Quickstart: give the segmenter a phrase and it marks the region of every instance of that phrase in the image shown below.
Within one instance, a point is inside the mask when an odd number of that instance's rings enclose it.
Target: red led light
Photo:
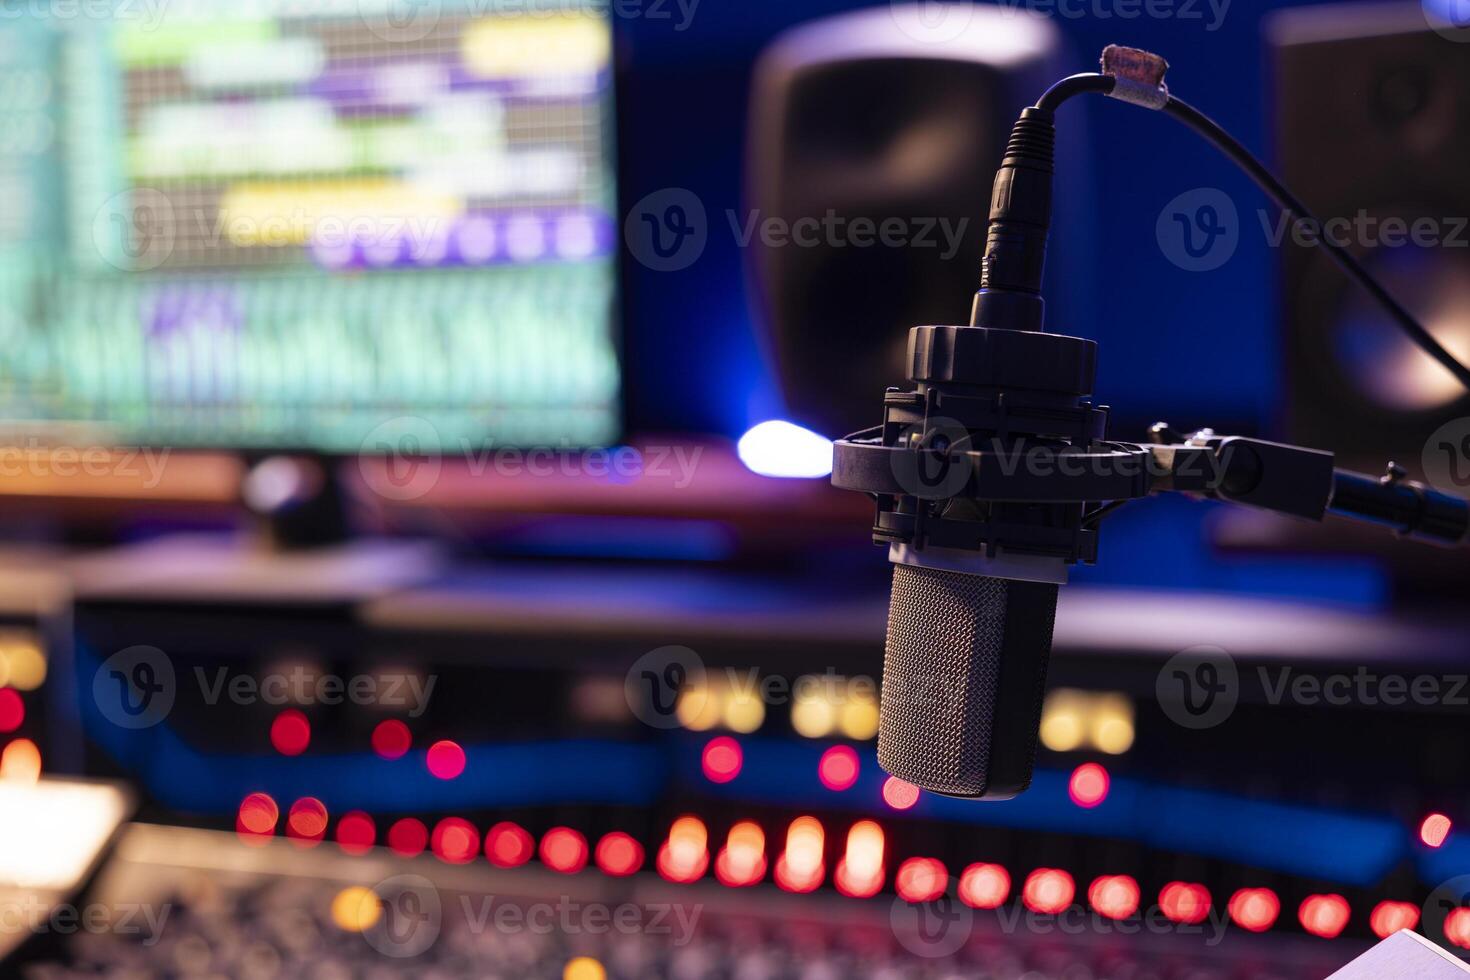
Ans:
[[[882,795],[885,802],[895,810],[905,810],[911,808],[917,803],[920,793],[918,787],[896,777],[890,776],[885,781],[882,788]]]
[[[741,821],[732,826],[725,845],[715,859],[715,877],[723,884],[729,887],[744,887],[756,884],[764,877],[767,867],[765,852],[765,835],[759,825],[752,821]]]
[[[466,765],[465,751],[455,741],[443,740],[431,745],[427,752],[426,761],[429,772],[438,779],[448,780],[456,778],[464,772]]]
[[[801,816],[792,821],[788,829],[784,851],[777,859],[774,871],[774,878],[778,886],[787,891],[795,893],[805,893],[815,890],[826,876],[823,861],[825,842],[825,832],[820,822],[813,816]]]
[[[1107,798],[1111,779],[1106,769],[1097,763],[1088,762],[1078,766],[1071,775],[1068,788],[1070,797],[1073,803],[1080,807],[1087,808],[1096,807]]]
[[[941,861],[931,858],[915,857],[904,861],[899,867],[895,877],[895,889],[900,897],[912,903],[930,902],[943,894],[948,881],[947,870]]]
[[[709,741],[703,749],[702,758],[702,766],[704,774],[712,783],[728,783],[738,776],[743,764],[743,755],[739,743],[727,736],[719,736]]]
[[[465,819],[456,817],[446,817],[435,826],[431,839],[432,852],[442,861],[452,864],[465,864],[474,860],[479,853],[480,845],[479,833],[475,826]]]
[[[485,840],[485,850],[487,859],[495,866],[503,868],[511,868],[521,866],[529,860],[535,849],[534,840],[528,831],[513,822],[506,821],[496,824],[487,832]]]
[[[864,820],[854,824],[849,831],[844,856],[839,859],[834,874],[834,882],[839,892],[849,897],[862,898],[871,897],[881,889],[884,879],[884,833],[875,821]]]
[[[660,848],[654,864],[661,876],[670,881],[678,883],[687,883],[695,881],[703,875],[709,864],[707,829],[702,821],[692,816],[684,816],[674,821],[666,841]]]
[[[1470,908],[1458,908],[1451,911],[1446,918],[1444,925],[1444,932],[1447,940],[1456,946],[1466,949],[1470,949]]]
[[[1097,878],[1089,887],[1088,896],[1089,902],[1096,911],[1105,917],[1113,919],[1126,919],[1137,911],[1140,898],[1140,889],[1136,880],[1127,875],[1108,875]]]
[[[1250,887],[1237,890],[1228,901],[1227,910],[1231,918],[1238,926],[1249,931],[1259,933],[1270,929],[1277,920],[1280,910],[1280,901],[1275,892],[1268,888],[1260,887]]]
[[[960,876],[958,890],[959,898],[968,906],[979,909],[994,909],[1002,905],[1010,895],[1011,879],[1005,868],[997,864],[975,863],[967,867]]]
[[[1299,920],[1308,933],[1324,938],[1334,938],[1340,934],[1347,924],[1350,916],[1350,906],[1343,896],[1336,894],[1312,895],[1303,901],[1299,910]]]
[[[374,752],[383,759],[392,760],[400,758],[409,751],[412,741],[411,731],[404,722],[394,719],[381,721],[374,729],[371,736],[371,742]]]
[[[1421,823],[1419,834],[1421,841],[1426,845],[1432,848],[1437,848],[1443,845],[1452,827],[1451,819],[1442,813],[1431,813]]]
[[[1415,929],[1421,916],[1419,907],[1410,903],[1398,901],[1382,901],[1372,911],[1370,917],[1370,928],[1381,940],[1403,929]]]
[[[254,792],[247,795],[241,803],[237,815],[236,831],[245,843],[260,843],[274,834],[279,818],[279,808],[273,798],[262,792]]]
[[[368,852],[376,842],[376,830],[375,823],[369,815],[360,811],[353,811],[344,815],[339,822],[336,831],[336,839],[341,850],[348,854],[359,855]]]
[[[394,823],[389,829],[387,839],[389,848],[398,855],[408,857],[417,856],[423,852],[428,843],[429,835],[426,825],[415,818],[404,818]]]
[[[588,857],[588,845],[584,836],[577,831],[564,827],[557,827],[548,831],[541,840],[539,851],[542,862],[554,871],[569,874],[579,872],[585,867]]]
[[[287,834],[298,846],[313,847],[324,838],[328,821],[328,810],[320,800],[310,797],[304,797],[293,803],[288,813],[286,830]]]
[[[11,688],[0,688],[0,733],[11,733],[17,730],[25,720],[25,709],[23,701],[19,693]]]
[[[640,869],[644,861],[644,849],[632,836],[622,832],[611,832],[602,837],[595,850],[595,860],[598,868],[608,875],[621,877],[633,874]]]
[[[1023,902],[1028,909],[1039,914],[1057,914],[1069,907],[1075,896],[1075,884],[1071,875],[1059,869],[1039,868],[1030,873],[1023,884],[1022,895]]]
[[[305,715],[295,708],[283,711],[273,720],[270,731],[270,736],[273,747],[282,755],[295,756],[302,754],[310,744],[311,732],[310,725]]]
[[[859,771],[859,760],[856,751],[849,746],[839,745],[828,749],[821,757],[818,770],[819,780],[825,788],[835,791],[845,791],[856,783]]]
[[[1203,885],[1176,881],[1165,885],[1159,895],[1159,907],[1168,919],[1176,923],[1195,924],[1203,922],[1208,915],[1212,903],[1209,891]]]

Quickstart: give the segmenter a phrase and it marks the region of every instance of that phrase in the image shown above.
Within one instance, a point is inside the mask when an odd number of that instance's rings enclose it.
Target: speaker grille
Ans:
[[[991,780],[993,756],[1004,751],[1008,768],[1024,767],[1024,782],[1029,782],[1055,609],[1056,587],[898,564],[894,567],[885,656],[878,749],[879,763],[887,772],[930,791],[955,796],[985,796]]]

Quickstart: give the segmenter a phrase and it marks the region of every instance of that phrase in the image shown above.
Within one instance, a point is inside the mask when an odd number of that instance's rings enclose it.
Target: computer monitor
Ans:
[[[82,3],[19,8],[0,34],[0,420],[110,443],[354,453],[428,433],[426,451],[495,446],[591,446],[617,439],[621,430],[610,20],[596,0],[252,0]]]

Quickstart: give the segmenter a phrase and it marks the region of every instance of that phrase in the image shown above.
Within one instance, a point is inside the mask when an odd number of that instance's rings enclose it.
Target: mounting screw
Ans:
[[[1380,479],[1380,483],[1384,485],[1392,485],[1406,478],[1408,474],[1406,469],[1395,461],[1390,461],[1387,465],[1384,475]]]

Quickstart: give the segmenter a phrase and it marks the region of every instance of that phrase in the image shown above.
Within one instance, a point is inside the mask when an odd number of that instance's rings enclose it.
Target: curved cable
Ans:
[[[1061,104],[1074,96],[1090,92],[1105,94],[1111,92],[1116,82],[1113,76],[1096,73],[1080,73],[1063,78],[1051,86],[1036,103],[1037,108],[1053,111]]]
[[[1210,118],[1171,94],[1161,111],[1187,126],[1212,144],[1246,173],[1288,214],[1320,228],[1322,223],[1250,151]],[[1317,238],[1339,268],[1366,290],[1388,313],[1395,323],[1414,343],[1451,373],[1461,385],[1470,391],[1470,369],[1459,361],[1400,303],[1376,280],[1348,250],[1324,235]],[[1067,77],[1052,85],[1036,103],[1037,107],[1051,111],[1074,96],[1092,92],[1105,94],[1112,91],[1116,79],[1099,73],[1084,73]]]

